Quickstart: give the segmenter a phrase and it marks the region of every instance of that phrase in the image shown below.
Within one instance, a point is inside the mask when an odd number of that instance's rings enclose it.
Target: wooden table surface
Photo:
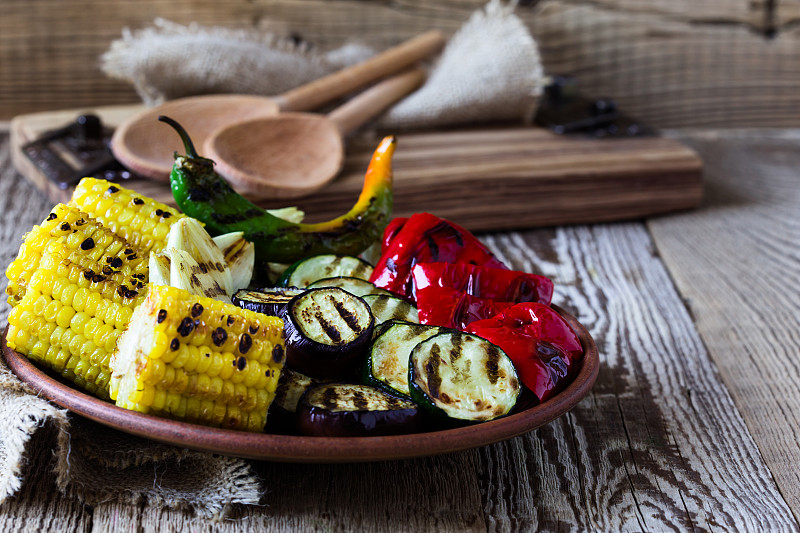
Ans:
[[[600,349],[601,371],[592,393],[567,415],[527,435],[483,448],[424,459],[349,465],[255,464],[268,489],[261,506],[237,509],[233,519],[214,524],[181,511],[108,503],[88,507],[56,491],[50,472],[35,466],[51,452],[45,449],[32,452],[30,473],[20,493],[0,507],[0,531],[382,531],[797,531],[800,515],[800,283],[800,131],[686,131],[674,133],[701,153],[706,167],[705,203],[695,211],[637,222],[539,229],[481,236],[504,261],[516,268],[552,276],[557,286],[554,302],[572,312],[592,333]],[[0,264],[7,265],[16,253],[20,236],[46,214],[51,205],[11,169],[6,136],[0,134]],[[3,302],[0,317],[4,323],[8,308]]]

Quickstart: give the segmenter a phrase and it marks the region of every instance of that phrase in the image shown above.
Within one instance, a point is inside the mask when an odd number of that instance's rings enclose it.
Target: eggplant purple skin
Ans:
[[[348,437],[381,436],[414,433],[422,430],[422,418],[418,408],[380,411],[339,411],[335,412],[319,407],[311,406],[301,399],[296,412],[296,427],[301,434],[311,436],[336,437]]]
[[[356,374],[358,368],[365,357],[371,342],[375,318],[371,318],[370,324],[357,339],[345,345],[330,345],[317,342],[305,337],[293,320],[291,311],[295,303],[304,294],[301,294],[291,300],[278,316],[284,321],[285,347],[285,364],[290,368],[314,378],[331,379],[346,379]],[[369,311],[369,306],[364,304]]]
[[[268,316],[274,316],[279,317],[282,310],[286,308],[291,298],[287,298],[283,303],[277,301],[266,303],[268,302],[255,302],[241,299],[237,295],[243,291],[238,291],[231,299],[233,304],[245,309],[251,310]],[[300,289],[293,287],[289,287],[285,288],[282,288],[281,292],[300,291]]]

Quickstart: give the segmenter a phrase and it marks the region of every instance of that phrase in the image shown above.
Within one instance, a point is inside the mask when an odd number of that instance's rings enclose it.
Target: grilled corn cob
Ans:
[[[209,298],[196,296],[184,290],[172,287],[151,285],[147,297],[134,313],[128,329],[120,339],[118,352],[112,358],[111,396],[118,406],[146,413],[226,428],[261,431],[266,421],[268,407],[273,400],[284,359],[283,326],[281,319],[266,316]]]
[[[109,364],[119,336],[127,326],[136,304],[144,299],[144,287],[135,277],[128,281],[130,286],[119,283],[121,272],[106,276],[97,272],[107,264],[103,261],[94,261],[87,255],[73,259],[78,254],[67,245],[68,239],[54,239],[45,244],[37,269],[28,282],[23,298],[11,311],[8,318],[9,326],[7,340],[9,346],[30,358],[54,370],[86,390],[102,398],[109,398],[108,385],[111,374]]]
[[[185,216],[175,209],[105,180],[87,177],[81,180],[75,190],[69,203],[100,221],[112,231],[139,248],[145,253],[152,251],[159,252],[165,247],[170,225]]]
[[[25,294],[26,288],[39,265],[43,253],[50,242],[61,241],[66,249],[61,252],[67,258],[85,268],[91,268],[94,276],[112,276],[120,285],[127,284],[132,288],[136,285],[142,285],[147,282],[148,266],[143,253],[138,247],[132,245],[106,228],[98,221],[74,207],[58,203],[43,222],[27,233],[16,258],[5,271],[9,281],[6,291],[9,296],[8,301],[11,306],[19,305]]]

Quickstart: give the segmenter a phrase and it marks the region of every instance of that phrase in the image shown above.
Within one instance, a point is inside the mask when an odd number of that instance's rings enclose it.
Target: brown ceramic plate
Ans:
[[[529,432],[563,415],[588,394],[598,375],[599,361],[596,345],[587,331],[575,318],[556,307],[579,335],[585,351],[581,368],[575,379],[559,394],[542,404],[528,407],[501,419],[465,427],[432,432],[380,437],[313,437],[242,432],[208,427],[160,418],[123,409],[79,391],[52,377],[35,366],[27,358],[7,347],[4,334],[2,340],[2,354],[8,366],[18,377],[54,403],[75,413],[105,425],[131,434],[182,447],[240,457],[274,461],[332,463],[374,461],[428,456],[491,444]]]

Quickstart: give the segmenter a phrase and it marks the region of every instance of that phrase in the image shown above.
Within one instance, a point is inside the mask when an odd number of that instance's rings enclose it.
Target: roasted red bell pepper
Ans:
[[[464,330],[471,323],[495,316],[505,309],[514,305],[515,303],[473,296],[464,291],[453,288],[428,286],[417,290],[416,295],[416,301],[419,319],[420,323]]]
[[[388,242],[387,246],[373,271],[370,281],[377,286],[409,299],[413,298],[412,268],[416,263],[430,262],[469,263],[499,268],[506,268],[478,239],[462,227],[428,213],[419,213],[411,216]],[[384,232],[384,243],[387,236]]]
[[[436,288],[449,287],[479,298],[485,298],[517,303],[522,302],[537,302],[550,305],[553,293],[553,282],[544,276],[516,271],[466,263],[418,263],[412,269],[415,294],[428,288]]]
[[[579,339],[566,321],[551,307],[537,303],[530,302],[517,304],[508,308],[491,318],[471,323],[465,330],[488,340],[502,348],[511,359],[523,384],[533,392],[541,402],[551,397],[567,384],[579,367],[579,363],[583,356],[583,349]]]
[[[391,220],[385,229],[383,235],[381,250],[383,254],[388,248],[391,242],[409,219],[406,217],[396,217]]]

